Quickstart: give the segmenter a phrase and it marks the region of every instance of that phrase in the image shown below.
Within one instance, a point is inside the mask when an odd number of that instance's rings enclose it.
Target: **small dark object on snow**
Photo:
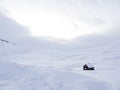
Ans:
[[[83,67],[83,70],[94,70],[94,67],[88,67],[88,65],[86,63]]]

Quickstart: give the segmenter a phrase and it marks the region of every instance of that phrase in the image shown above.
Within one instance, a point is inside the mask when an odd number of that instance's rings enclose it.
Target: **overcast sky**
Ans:
[[[48,37],[52,37],[57,39],[61,39],[68,40],[78,37],[82,35],[87,35],[96,33],[98,34],[102,34],[107,31],[117,29],[117,32],[119,32],[120,17],[120,0],[0,0],[0,10],[5,14],[20,24],[24,25],[29,28],[30,31],[32,35],[42,37],[40,36]]]

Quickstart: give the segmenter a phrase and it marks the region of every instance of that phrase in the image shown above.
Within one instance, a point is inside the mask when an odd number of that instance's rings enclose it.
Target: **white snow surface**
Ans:
[[[61,48],[52,48],[42,49],[38,48],[38,50],[34,49],[32,46],[30,50],[29,47],[24,50],[24,48],[21,48],[17,46],[12,46],[8,44],[2,45],[1,43],[0,62],[0,90],[120,90],[120,77],[119,79],[120,73],[120,67],[119,69],[120,63],[120,58],[119,54],[120,48],[119,50],[120,43],[118,42],[113,42],[115,43],[99,44],[93,46],[89,44],[87,45],[82,45],[76,46],[74,49],[71,45],[70,47],[66,46],[65,46]],[[89,62],[93,64],[96,70],[92,71],[83,71],[82,68],[84,64]]]
[[[97,79],[83,74],[70,71],[66,70],[57,70],[49,68],[45,68],[33,66],[25,66],[9,62],[0,61],[0,90],[113,90],[110,83],[103,81]]]

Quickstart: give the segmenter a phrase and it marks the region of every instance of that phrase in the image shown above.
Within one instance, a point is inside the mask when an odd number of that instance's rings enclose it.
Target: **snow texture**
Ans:
[[[88,77],[90,76],[83,75],[79,73],[75,73],[70,71],[56,70],[52,70],[47,68],[46,70],[39,68],[41,67],[29,66],[25,66],[13,63],[7,62],[0,62],[0,90],[33,90],[81,90],[79,89],[86,90],[113,90],[110,84],[106,82],[98,80],[94,78]]]

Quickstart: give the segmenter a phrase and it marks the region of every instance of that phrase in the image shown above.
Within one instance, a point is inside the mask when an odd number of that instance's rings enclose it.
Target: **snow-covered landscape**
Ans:
[[[36,37],[31,35],[31,32],[29,32],[29,28],[19,23],[8,15],[4,14],[4,7],[3,10],[0,3],[0,90],[120,90],[120,62],[120,30],[118,22],[119,22],[118,14],[116,14],[117,10],[111,15],[114,20],[107,20],[112,17],[106,18],[107,17],[101,18],[107,21],[104,23],[101,21],[96,19],[95,23],[105,26],[106,24],[105,30],[107,26],[111,26],[107,30],[101,33],[94,33],[86,35],[76,37],[69,40],[60,39],[51,37],[50,36],[46,37]],[[91,4],[86,5],[86,11],[90,7],[90,10],[95,11],[93,8],[96,7],[101,10],[95,4],[103,5],[103,9],[105,8],[106,11],[110,11],[107,9],[112,5],[111,0],[109,4],[107,1],[100,3],[100,0],[96,0],[96,3],[91,2]],[[83,70],[83,65],[87,64],[88,62],[94,66],[95,70]],[[116,0],[115,4],[119,11],[119,6]],[[50,5],[54,5],[54,0],[50,4],[49,7],[51,7]],[[78,26],[72,22],[72,24],[78,28]],[[70,0],[73,6],[75,3]],[[86,4],[80,0],[82,4]],[[44,4],[47,6],[45,2],[41,2]],[[85,11],[85,6],[82,11]],[[109,12],[103,14],[109,14]],[[56,2],[56,4],[59,3],[61,2]],[[90,5],[95,5],[94,7]],[[58,5],[57,9],[60,6]],[[78,17],[73,16],[76,18]],[[115,22],[113,23],[110,22]]]
[[[119,58],[120,60],[119,53],[119,46],[120,44],[116,44],[114,43],[113,45],[109,44],[96,47],[85,48],[83,49],[79,48],[79,50],[73,50],[68,52],[60,50],[57,54],[57,51],[50,52],[48,51],[40,52],[32,53],[28,51],[24,51],[19,54],[1,56],[0,59],[0,90],[51,90],[81,90],[79,89],[86,90],[119,90],[120,88],[120,79],[119,77],[120,71],[119,67],[120,63]],[[82,70],[82,66],[88,62],[92,62],[95,67],[95,71],[84,71]],[[58,53],[62,53],[62,55],[60,54]],[[5,46],[1,47],[4,48]]]
[[[33,45],[23,48],[16,44],[17,45],[12,45],[8,43],[0,41],[0,51],[1,49],[0,56],[0,90],[119,90],[120,88],[120,77],[119,79],[120,71],[120,67],[119,69],[120,61],[119,62],[120,57],[119,55],[120,47],[119,49],[120,43],[118,39],[119,38],[113,37],[112,39],[111,35],[109,38],[105,40],[98,38],[100,40],[98,41],[92,39],[94,38],[88,39],[92,41],[86,44],[87,40],[85,40],[82,44],[77,41],[78,42],[70,42],[67,44],[62,44],[60,45],[54,44],[55,42],[51,42],[51,46],[47,47],[42,47],[42,49],[38,46],[42,44],[36,42],[38,45],[37,49],[34,45]],[[83,65],[88,62],[93,64],[96,70],[92,71],[83,71]],[[56,46],[52,48],[52,43]],[[46,45],[47,41],[43,43]]]

